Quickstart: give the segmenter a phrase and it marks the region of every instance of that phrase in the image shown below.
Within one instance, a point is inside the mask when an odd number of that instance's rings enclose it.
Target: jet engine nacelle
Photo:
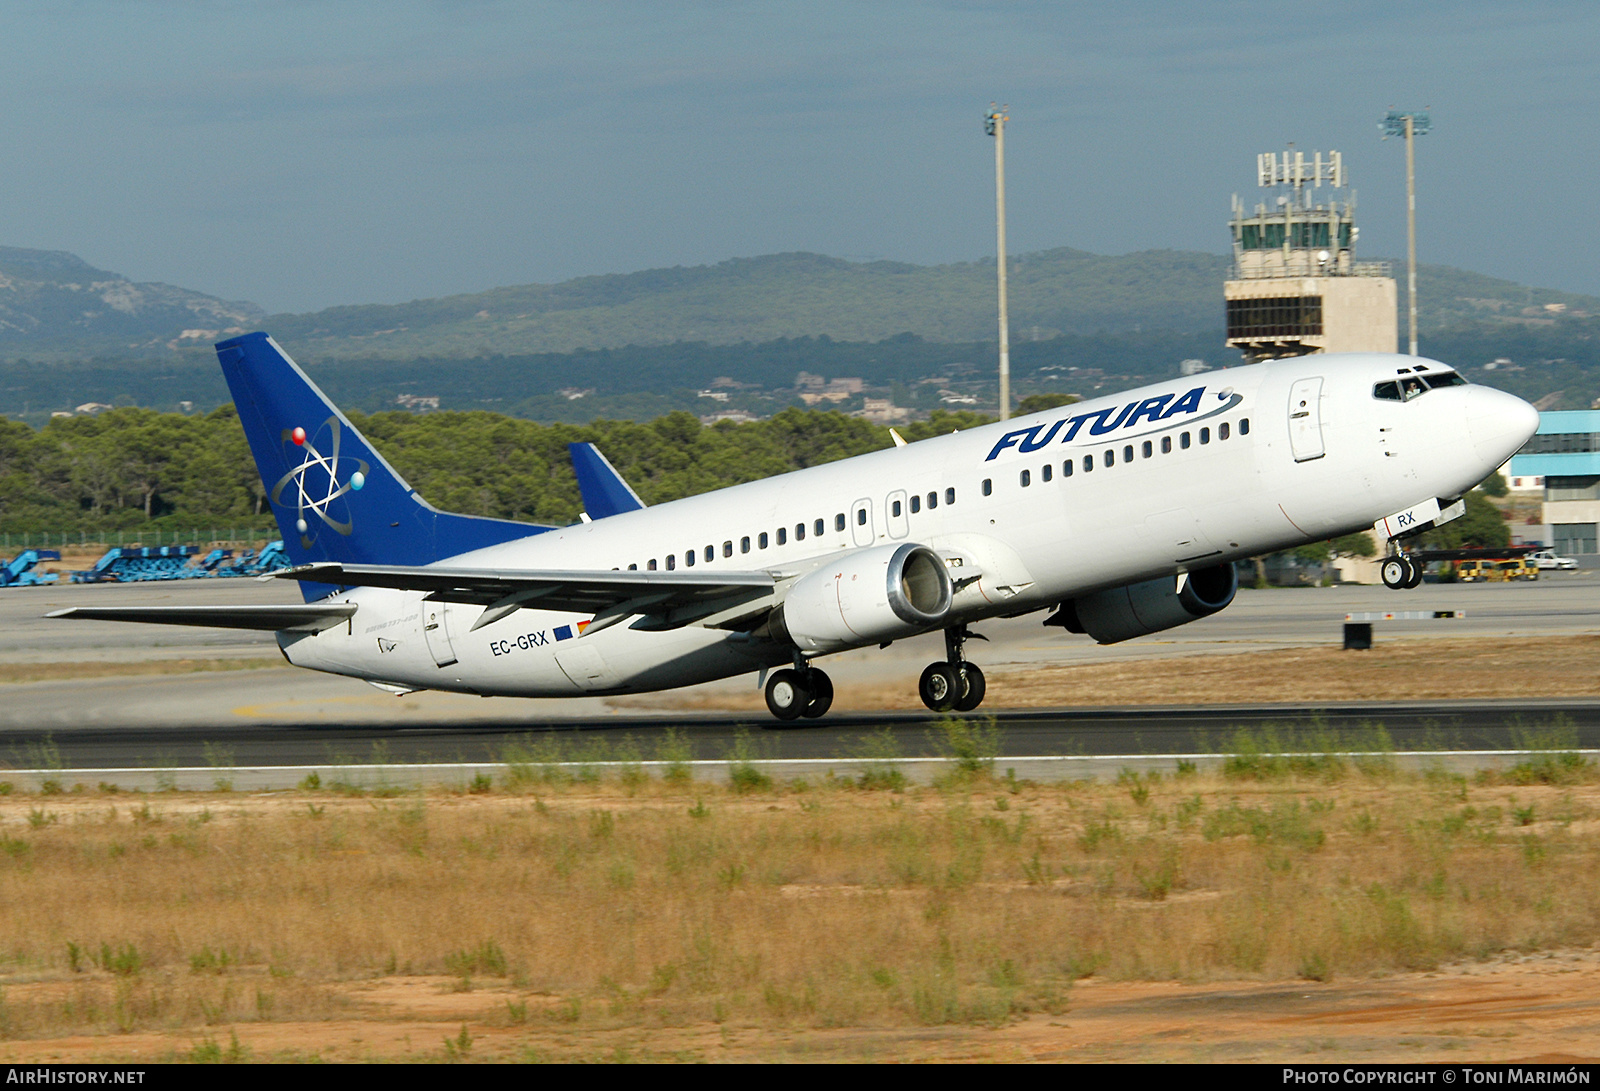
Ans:
[[[1045,623],[1062,625],[1072,632],[1085,633],[1104,645],[1176,627],[1219,612],[1232,602],[1239,582],[1232,563],[1092,593],[1068,601]]]
[[[817,569],[795,582],[769,619],[766,629],[774,639],[790,641],[804,651],[823,652],[899,639],[942,625],[951,607],[953,589],[944,561],[927,546],[908,544],[878,546],[847,554]]]

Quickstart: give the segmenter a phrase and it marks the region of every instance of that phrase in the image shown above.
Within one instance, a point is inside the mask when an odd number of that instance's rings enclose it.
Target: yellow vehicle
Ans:
[[[1470,560],[1459,562],[1457,566],[1457,579],[1462,582],[1508,582],[1514,580],[1538,580],[1539,572],[1537,566],[1519,558],[1507,560]]]

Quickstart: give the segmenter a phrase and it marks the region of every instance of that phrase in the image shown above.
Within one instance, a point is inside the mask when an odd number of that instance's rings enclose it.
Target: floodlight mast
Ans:
[[[999,346],[999,420],[1009,420],[1011,408],[1010,386],[1005,199],[1004,170],[1004,125],[1008,118],[1005,106],[997,107],[993,103],[985,117],[985,132],[995,139],[996,169],[997,247]]]
[[[1408,262],[1409,352],[1414,356],[1419,354],[1418,346],[1416,288],[1415,190],[1414,181],[1414,137],[1427,134],[1431,129],[1431,118],[1427,112],[1402,112],[1391,110],[1380,125],[1384,136],[1403,136],[1406,148],[1408,232]]]

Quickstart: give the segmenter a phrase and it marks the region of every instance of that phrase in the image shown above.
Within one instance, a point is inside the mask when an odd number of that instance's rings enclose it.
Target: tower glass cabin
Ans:
[[[1258,202],[1252,213],[1235,194],[1230,225],[1234,258],[1231,277],[1225,284],[1227,342],[1250,362],[1322,352],[1397,351],[1396,285],[1388,262],[1357,262],[1354,194],[1338,199],[1347,189],[1341,154],[1291,152],[1258,155],[1258,185],[1275,190],[1273,203]],[[1314,193],[1325,185],[1333,191],[1324,203]]]

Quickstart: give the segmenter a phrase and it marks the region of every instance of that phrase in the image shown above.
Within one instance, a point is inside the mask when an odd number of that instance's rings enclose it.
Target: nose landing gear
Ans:
[[[1412,589],[1420,585],[1423,578],[1423,566],[1404,554],[1396,554],[1386,558],[1381,566],[1380,573],[1385,586],[1395,590]]]
[[[980,705],[986,693],[986,680],[980,668],[964,660],[964,644],[967,639],[987,639],[961,626],[945,629],[947,662],[937,662],[927,665],[919,680],[918,693],[925,706],[936,712],[970,712]]]

